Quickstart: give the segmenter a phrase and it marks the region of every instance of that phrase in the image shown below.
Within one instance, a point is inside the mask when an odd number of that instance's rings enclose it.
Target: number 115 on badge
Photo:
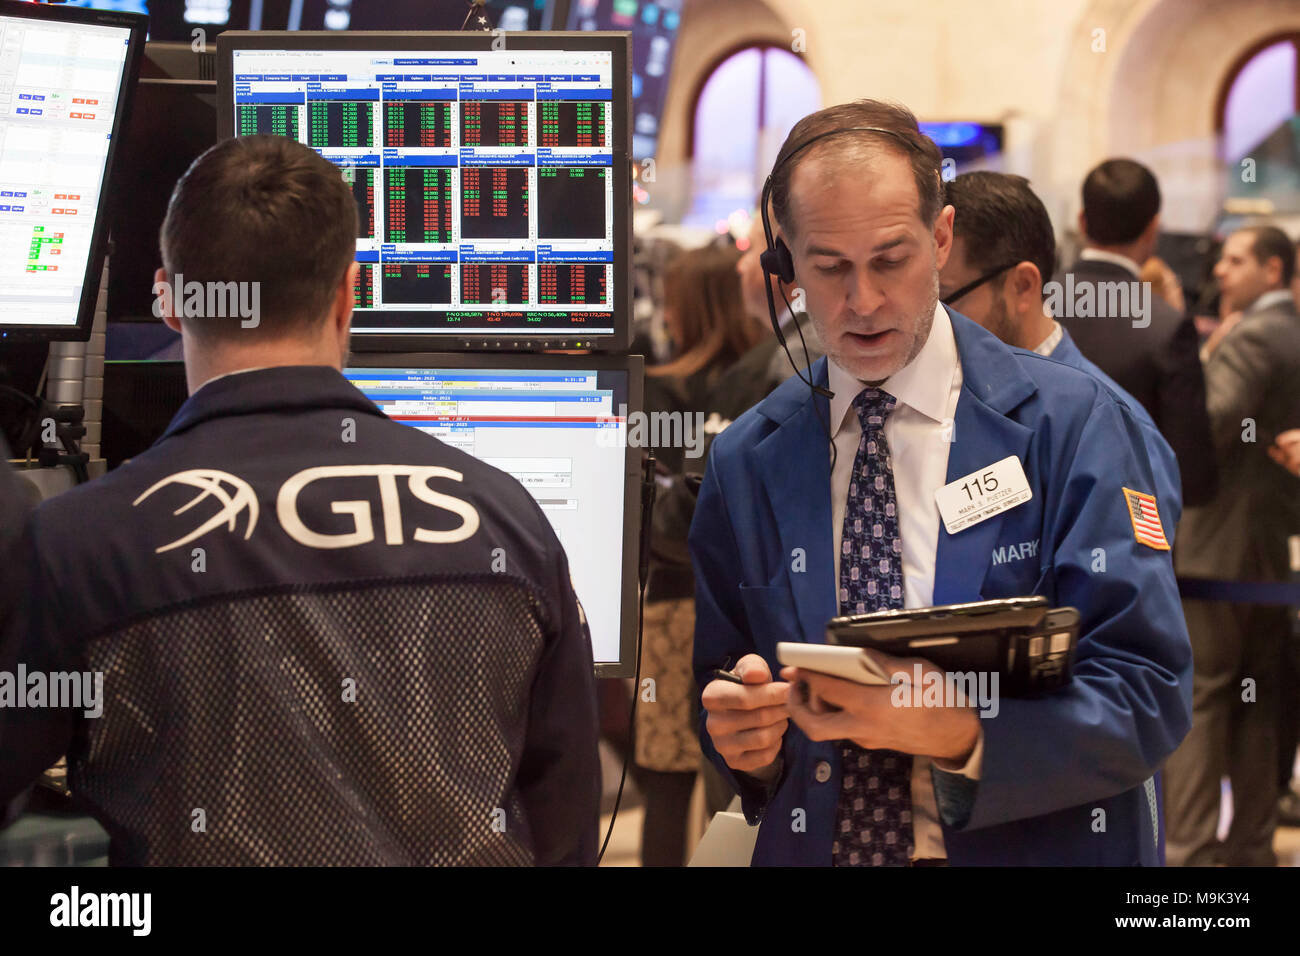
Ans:
[[[947,532],[951,535],[981,522],[1001,512],[1032,500],[1032,491],[1019,459],[1015,456],[1008,457],[953,481],[935,492],[935,499]]]

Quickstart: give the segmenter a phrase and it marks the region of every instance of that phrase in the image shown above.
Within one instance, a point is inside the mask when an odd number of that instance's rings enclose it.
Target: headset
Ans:
[[[834,394],[830,389],[814,384],[810,375],[806,378],[795,364],[784,335],[780,329],[770,277],[779,280],[778,290],[793,320],[806,356],[807,350],[801,328],[782,287],[795,281],[795,273],[792,253],[782,237],[775,236],[768,213],[774,178],[777,172],[797,155],[819,141],[828,137],[855,132],[870,132],[884,134],[897,140],[910,152],[916,152],[920,149],[899,131],[873,126],[857,126],[833,129],[810,137],[778,159],[765,181],[760,198],[760,214],[767,248],[760,254],[760,263],[765,276],[766,295],[769,308],[769,316],[774,333],[796,374],[815,394],[833,400]],[[828,424],[821,416],[820,410],[814,401],[814,407],[826,433],[832,452],[831,470],[834,471],[837,454]],[[936,169],[936,178],[941,179],[940,173]]]

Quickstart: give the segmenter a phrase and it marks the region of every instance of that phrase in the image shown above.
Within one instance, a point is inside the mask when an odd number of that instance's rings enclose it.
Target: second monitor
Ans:
[[[354,291],[354,347],[360,350],[426,348],[530,350],[564,348],[622,351],[628,346],[630,223],[627,34],[529,34],[353,33],[223,33],[218,37],[219,136],[277,133],[305,143],[339,166],[357,201],[359,278]]]

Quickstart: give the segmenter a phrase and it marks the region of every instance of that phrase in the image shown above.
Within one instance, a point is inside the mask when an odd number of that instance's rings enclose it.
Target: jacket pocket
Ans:
[[[806,640],[800,630],[794,604],[792,592],[788,586],[752,586],[740,585],[740,593],[756,651],[771,661],[775,661],[775,644],[782,641],[801,642]]]

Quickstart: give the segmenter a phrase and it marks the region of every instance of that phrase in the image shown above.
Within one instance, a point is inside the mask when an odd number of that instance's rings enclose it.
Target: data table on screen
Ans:
[[[353,330],[358,333],[427,332],[609,335],[615,331],[616,253],[614,178],[617,150],[611,110],[616,81],[609,51],[385,51],[350,49],[332,50],[236,49],[232,55],[232,105],[235,132],[274,132],[306,143],[339,167],[356,201],[359,219],[357,257],[367,273],[356,288]]]

